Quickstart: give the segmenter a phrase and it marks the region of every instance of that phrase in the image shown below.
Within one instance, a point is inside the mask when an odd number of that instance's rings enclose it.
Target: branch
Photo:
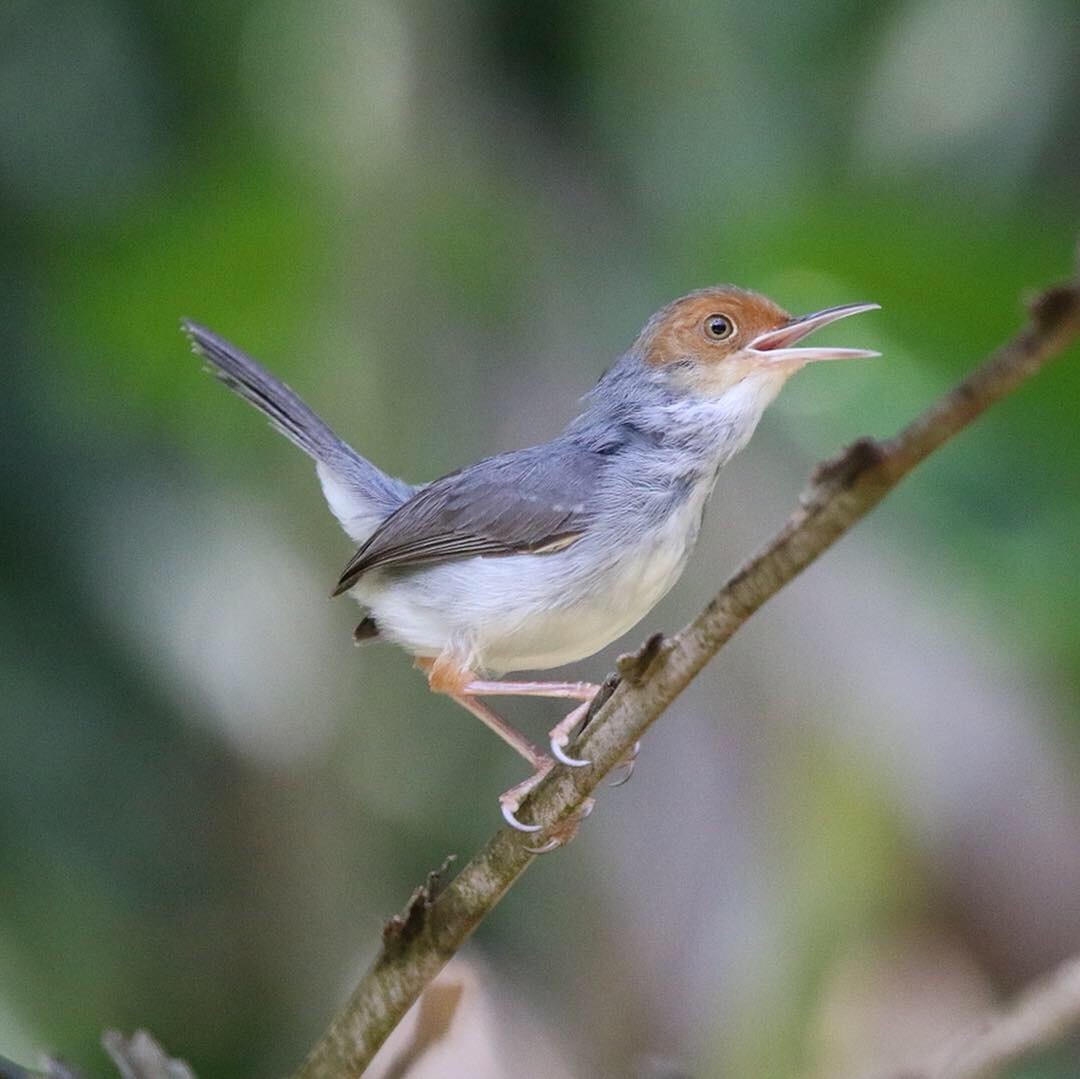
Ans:
[[[990,1079],[1001,1074],[1006,1067],[1033,1052],[1052,1045],[1080,1023],[1080,957],[1073,957],[1023,990],[1008,1007],[947,1044],[936,1064],[925,1070],[905,1071],[897,1079]]]
[[[610,677],[573,752],[594,762],[592,768],[556,768],[525,803],[523,814],[552,828],[571,820],[591,793],[714,655],[758,608],[803,570],[877,504],[913,468],[993,404],[1006,397],[1080,336],[1080,282],[1074,281],[1045,291],[1029,305],[1029,325],[892,439],[880,441],[864,437],[816,469],[797,509],[773,540],[736,571],[698,617],[672,638],[654,637],[635,654],[620,659],[618,676]],[[380,955],[293,1079],[360,1076],[384,1040],[424,989],[534,859],[527,847],[538,840],[504,828],[443,888],[435,876],[415,892],[404,914],[388,923]]]

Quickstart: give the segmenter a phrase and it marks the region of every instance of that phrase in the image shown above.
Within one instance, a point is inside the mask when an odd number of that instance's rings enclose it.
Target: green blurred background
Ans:
[[[319,0],[6,0],[0,7],[0,307],[5,339],[0,421],[4,583],[0,607],[0,1054],[29,1063],[55,1048],[92,1076],[112,1074],[96,1044],[103,1028],[146,1026],[204,1078],[281,1075],[297,1063],[376,949],[381,922],[450,850],[466,858],[499,823],[495,795],[523,776],[518,760],[452,703],[431,697],[404,655],[382,646],[353,650],[355,607],[325,598],[351,549],[323,504],[308,462],[199,370],[177,328],[182,314],[204,321],[260,357],[380,466],[415,481],[556,432],[592,383],[662,302],[700,285],[730,280],[768,293],[793,312],[866,299],[884,307],[833,332],[829,342],[879,347],[883,360],[806,371],[770,410],[752,447],[724,473],[686,577],[629,640],[680,625],[787,513],[812,463],[861,433],[890,434],[1021,322],[1020,294],[1068,273],[1075,239],[1080,143],[1080,19],[1069,0],[916,0],[900,3],[422,2]],[[949,1032],[1080,946],[1080,365],[1074,355],[1002,405],[924,467],[864,525],[761,612],[646,739],[633,783],[606,794],[573,846],[536,864],[450,969],[464,995],[447,1037],[410,1076],[863,1077],[919,1061]],[[1066,1047],[1010,1073],[1046,1079],[1080,1075],[1080,1055]],[[554,719],[552,704],[506,707],[537,738]],[[600,678],[618,647],[575,668]],[[380,1064],[390,1076],[406,1051],[399,1039]]]

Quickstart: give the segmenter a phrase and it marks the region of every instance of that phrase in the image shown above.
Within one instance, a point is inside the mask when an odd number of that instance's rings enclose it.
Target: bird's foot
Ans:
[[[578,811],[548,830],[548,838],[543,844],[537,847],[529,846],[525,848],[530,852],[537,855],[549,853],[571,842],[575,837],[582,821],[592,813],[595,803],[591,797],[584,800]]]
[[[550,759],[545,759],[537,768],[536,772],[525,780],[504,792],[499,799],[502,814],[507,824],[516,830],[527,833],[535,833],[545,830],[542,825],[525,823],[518,818],[517,813],[526,797],[548,776],[556,763]],[[576,813],[547,829],[547,839],[537,847],[525,847],[530,853],[539,854],[548,853],[570,842],[576,835],[581,822],[593,811],[594,799],[586,798]]]
[[[541,831],[543,826],[537,824],[527,824],[519,820],[516,814],[525,798],[546,778],[556,763],[549,758],[542,758],[533,775],[512,787],[499,796],[500,807],[504,819],[510,827],[522,832],[533,833]]]
[[[587,759],[572,757],[565,751],[576,728],[586,720],[592,700],[583,703],[567,715],[549,734],[549,739],[552,755],[563,764],[572,767],[582,767],[593,763]],[[626,755],[615,767],[615,772],[623,772],[608,785],[615,788],[624,785],[632,776],[640,750],[640,741],[637,741]]]
[[[591,703],[591,699],[584,702],[574,709],[549,732],[549,742],[552,755],[563,764],[570,767],[583,767],[593,763],[586,759],[572,757],[565,751],[576,729],[587,717]]]

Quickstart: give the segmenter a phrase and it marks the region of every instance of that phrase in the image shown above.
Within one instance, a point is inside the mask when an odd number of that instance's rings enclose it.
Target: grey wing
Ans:
[[[384,521],[346,566],[333,594],[345,593],[368,569],[425,564],[478,555],[506,555],[518,553],[546,553],[565,548],[577,540],[586,530],[599,464],[596,454],[552,443],[495,457],[447,476],[422,489]]]

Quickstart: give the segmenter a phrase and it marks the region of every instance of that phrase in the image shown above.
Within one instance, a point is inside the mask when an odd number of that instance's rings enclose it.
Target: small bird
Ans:
[[[795,318],[763,295],[726,285],[699,289],[666,305],[649,319],[631,346],[584,398],[582,412],[551,441],[487,458],[419,487],[388,476],[340,439],[293,391],[229,342],[188,319],[181,323],[196,351],[226,385],[263,412],[280,432],[313,459],[327,504],[357,547],[332,594],[350,593],[366,611],[355,639],[392,641],[412,655],[435,692],[446,694],[481,720],[528,761],[533,774],[499,796],[507,824],[526,833],[543,828],[516,816],[524,798],[558,762],[573,768],[590,764],[567,749],[598,688],[594,683],[497,680],[508,672],[554,668],[590,656],[634,627],[677,582],[696,542],[704,511],[721,467],[748,443],[765,409],[792,375],[809,362],[878,356],[876,351],[796,345],[812,332],[843,318],[878,308],[874,303],[846,304]],[[581,702],[549,732],[550,755],[541,751],[489,707],[484,698],[501,695],[561,698]]]

